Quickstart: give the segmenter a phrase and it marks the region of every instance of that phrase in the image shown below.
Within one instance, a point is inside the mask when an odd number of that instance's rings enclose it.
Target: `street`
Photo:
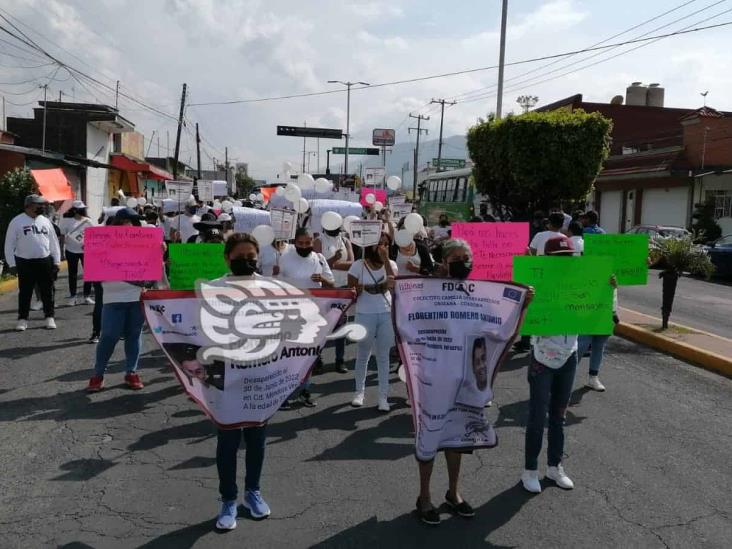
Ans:
[[[732,318],[732,286],[719,279],[710,281],[684,276],[679,280],[671,317],[671,321],[718,335],[723,337],[732,338],[732,323],[728,320],[720,320]],[[659,270],[650,269],[647,286],[624,286],[619,289],[619,305],[633,310],[659,318],[661,317],[662,283],[658,276]]]
[[[122,386],[121,345],[116,349],[104,392],[88,396],[84,391],[93,361],[94,346],[86,343],[91,323],[91,307],[60,308],[57,312],[58,331],[43,331],[36,312],[27,333],[12,332],[15,316],[15,294],[0,295],[0,423],[0,457],[5,469],[0,485],[2,547],[126,548],[245,547],[644,547],[728,547],[732,534],[732,471],[729,466],[732,449],[732,381],[614,337],[601,376],[608,389],[603,395],[583,389],[587,364],[582,362],[568,415],[565,466],[577,489],[567,493],[545,483],[544,493],[532,497],[517,483],[523,464],[523,439],[528,393],[524,355],[509,360],[497,378],[494,406],[487,411],[496,421],[500,445],[464,458],[461,491],[478,513],[471,522],[442,512],[443,523],[436,529],[419,523],[412,512],[418,488],[410,412],[405,404],[405,386],[392,375],[394,411],[386,416],[375,410],[375,379],[370,378],[365,408],[351,409],[352,376],[327,372],[313,379],[318,406],[277,413],[270,423],[262,490],[273,511],[271,518],[257,523],[240,514],[238,529],[222,535],[213,530],[218,500],[213,426],[184,395],[150,336],[146,334],[140,373],[147,387],[135,393]],[[438,456],[433,481],[433,502],[439,504],[447,487],[444,457]],[[332,358],[332,349],[325,350],[326,365]],[[239,475],[243,479],[243,451]]]

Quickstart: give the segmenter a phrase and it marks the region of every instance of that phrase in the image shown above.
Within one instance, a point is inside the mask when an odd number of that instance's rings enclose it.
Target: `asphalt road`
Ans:
[[[710,281],[694,278],[684,277],[679,280],[671,317],[671,321],[709,332],[723,337],[732,338],[732,283],[714,279]],[[648,286],[628,286],[619,288],[619,306],[661,318],[662,283],[658,276],[659,270],[650,270]]]
[[[46,332],[35,319],[26,333],[14,333],[14,295],[0,298],[0,548],[259,548],[564,547],[630,547],[649,548],[728,547],[732,536],[732,431],[732,382],[619,339],[612,340],[602,376],[609,390],[602,395],[581,389],[588,366],[583,362],[568,419],[565,466],[578,487],[570,493],[548,486],[540,496],[530,496],[519,486],[528,395],[524,356],[510,360],[497,378],[495,406],[488,411],[496,421],[500,446],[465,457],[462,476],[463,495],[478,509],[471,522],[443,513],[443,524],[435,529],[420,524],[412,513],[418,485],[410,417],[403,384],[393,377],[393,413],[382,415],[375,408],[375,379],[370,379],[366,408],[350,409],[352,376],[328,372],[314,379],[318,408],[279,412],[270,423],[262,487],[273,517],[259,523],[240,516],[238,529],[222,535],[213,530],[218,503],[214,433],[210,423],[183,394],[150,336],[146,337],[140,373],[147,385],[141,392],[131,392],[122,385],[122,349],[116,350],[104,393],[89,396],[83,392],[93,360],[94,347],[85,343],[91,324],[90,307],[58,309],[58,331]],[[444,458],[437,459],[433,484],[434,502],[440,502],[447,486]]]

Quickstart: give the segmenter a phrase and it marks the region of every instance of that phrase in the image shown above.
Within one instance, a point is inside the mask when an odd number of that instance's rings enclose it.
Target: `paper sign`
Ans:
[[[214,196],[213,181],[209,180],[198,180],[197,183],[198,197],[200,201],[207,202],[214,200]]]
[[[224,243],[206,244],[198,243],[194,244],[178,243],[171,243],[169,247],[169,258],[170,262],[169,279],[171,289],[178,290],[191,290],[195,288],[195,281],[201,279],[209,281],[218,278],[229,272],[224,257]]]
[[[366,200],[366,196],[369,194],[373,194],[375,197],[375,201],[381,202],[382,204],[386,204],[387,200],[387,195],[386,190],[365,187],[361,187],[361,197],[360,201],[361,205],[365,207],[369,207],[374,204],[369,204]]]
[[[452,223],[451,228],[451,238],[458,238],[466,240],[470,245],[473,253],[473,268],[469,280],[492,280],[509,281],[513,279],[513,256],[524,255],[529,242],[529,224],[518,222],[509,223],[499,222],[485,222],[483,223]]]
[[[227,188],[227,182],[224,180],[215,180],[211,183],[213,183],[213,193],[215,197],[224,197],[228,195]]]
[[[125,226],[99,226],[88,228],[85,232],[84,250],[85,254],[84,281],[156,281],[162,279],[163,235],[161,228]]]
[[[393,195],[388,198],[388,200],[389,206],[393,208],[393,207],[401,205],[404,205],[406,201],[406,195]]]
[[[193,187],[193,181],[166,181],[165,184],[167,193],[169,198],[181,202],[188,200],[188,199],[192,193]]]
[[[271,225],[275,234],[275,239],[282,240],[291,240],[295,238],[295,233],[297,229],[297,214],[294,210],[276,209],[272,209],[270,212]]]
[[[376,221],[366,220],[351,221],[351,231],[350,233],[352,245],[363,247],[373,246],[378,244],[381,236],[382,226],[382,222],[377,220]]]
[[[613,289],[609,282],[613,271],[613,260],[608,257],[583,257],[515,256],[513,262],[513,272],[514,280],[534,287],[535,295],[528,309],[526,318],[523,324],[522,335],[609,335],[613,333]]]
[[[635,285],[646,285],[648,281],[648,260],[649,250],[648,235],[640,234],[588,234],[583,236],[585,245],[584,250],[584,256],[605,256],[613,258],[615,275],[620,286]]]

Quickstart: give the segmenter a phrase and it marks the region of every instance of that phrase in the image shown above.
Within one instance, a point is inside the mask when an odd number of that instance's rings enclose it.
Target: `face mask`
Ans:
[[[446,227],[448,225],[448,221],[444,220],[441,220],[439,223],[440,226],[442,227]]]
[[[38,207],[35,209],[35,213],[38,215],[43,215],[45,212],[45,208],[43,207]]]
[[[312,247],[302,248],[296,246],[295,248],[297,253],[303,258],[307,257],[312,253],[313,249]]]
[[[235,258],[230,261],[230,266],[232,273],[236,276],[250,276],[256,272],[257,268],[257,264],[256,260],[252,259],[244,258]]]
[[[448,273],[451,278],[464,279],[468,277],[472,269],[472,262],[458,261],[448,263]]]
[[[325,234],[332,237],[337,237],[340,233],[340,229],[330,230],[328,230],[324,229]]]

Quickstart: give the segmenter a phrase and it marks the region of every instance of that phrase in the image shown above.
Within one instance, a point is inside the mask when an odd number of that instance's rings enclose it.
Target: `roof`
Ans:
[[[173,176],[165,170],[147,162],[142,161],[124,153],[111,153],[110,156],[111,165],[116,168],[124,171],[139,172],[149,176],[150,179],[168,180],[172,180]]]
[[[706,118],[717,118],[717,119],[732,115],[732,113],[725,113],[712,108],[710,107],[704,106],[691,112],[690,112],[681,118],[681,120],[691,119],[695,117]]]
[[[675,171],[687,171],[690,167],[684,153],[683,147],[673,147],[664,149],[655,150],[631,154],[611,156],[605,161],[603,169],[597,179],[604,180],[625,176],[633,176],[642,175],[646,177],[671,175]]]
[[[6,151],[21,154],[29,157],[36,158],[48,161],[52,163],[58,163],[77,167],[81,165],[100,168],[111,168],[109,164],[104,163],[78,156],[48,151],[43,151],[39,149],[6,144],[0,144],[0,151]]]

